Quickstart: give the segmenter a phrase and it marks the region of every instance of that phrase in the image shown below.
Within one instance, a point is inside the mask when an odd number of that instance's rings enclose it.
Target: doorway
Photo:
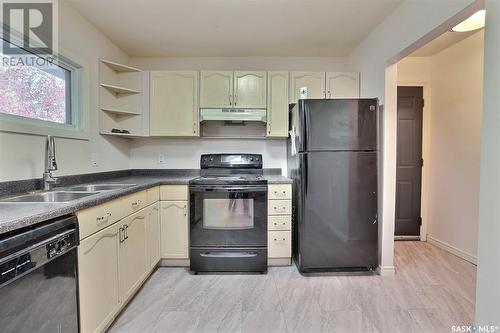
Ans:
[[[422,223],[421,212],[422,176],[423,161],[422,156],[423,102],[423,87],[399,86],[397,90],[397,153],[396,176],[396,201],[395,224],[395,237],[406,239],[418,239],[420,235],[420,227]]]

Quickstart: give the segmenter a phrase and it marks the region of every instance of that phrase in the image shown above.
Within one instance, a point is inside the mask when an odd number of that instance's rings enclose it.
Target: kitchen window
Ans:
[[[65,137],[86,138],[85,125],[85,118],[82,94],[82,67],[59,54],[52,64],[47,65],[47,60],[38,56],[30,54],[21,57],[0,54],[0,131],[46,135],[48,134]]]

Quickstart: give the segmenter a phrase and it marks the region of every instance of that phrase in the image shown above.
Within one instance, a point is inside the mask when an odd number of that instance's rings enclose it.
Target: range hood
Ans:
[[[243,122],[247,121],[258,122],[267,122],[267,109],[249,109],[227,108],[214,109],[202,108],[200,111],[200,121],[222,121]]]

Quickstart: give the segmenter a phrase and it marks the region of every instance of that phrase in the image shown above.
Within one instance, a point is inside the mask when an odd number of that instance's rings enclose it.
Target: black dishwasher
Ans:
[[[77,218],[73,216],[69,216],[53,220],[31,229],[0,236],[0,329],[2,333],[13,332],[19,333],[30,332],[70,333],[79,331],[78,308],[77,267],[77,256],[76,249],[79,243]]]

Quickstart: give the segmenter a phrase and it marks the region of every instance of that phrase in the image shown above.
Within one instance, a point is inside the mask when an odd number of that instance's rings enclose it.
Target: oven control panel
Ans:
[[[200,168],[204,169],[213,168],[243,168],[262,169],[262,155],[258,154],[205,154],[201,156]]]

